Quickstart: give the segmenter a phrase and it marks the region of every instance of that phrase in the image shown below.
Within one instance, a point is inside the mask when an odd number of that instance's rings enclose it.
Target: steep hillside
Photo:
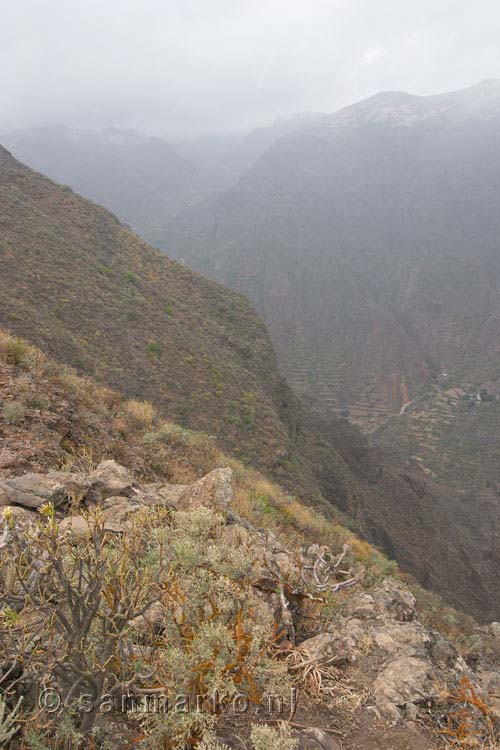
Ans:
[[[215,200],[189,209],[165,231],[162,244],[172,256],[249,295],[268,325],[285,372],[292,385],[325,412],[344,413],[367,430],[373,430],[431,383],[437,369],[466,380],[468,373],[498,368],[500,360],[500,305],[499,202],[500,193],[500,81],[486,81],[465,91],[423,98],[399,92],[383,93],[311,124],[276,143],[234,188]]]
[[[306,123],[319,120],[321,115],[303,114],[278,119],[270,125],[258,128],[247,135],[208,136],[183,142],[166,143],[163,139],[147,136],[135,131],[112,128],[101,130],[78,130],[62,125],[22,130],[2,135],[0,141],[23,163],[109,209],[147,241],[155,243],[161,238],[164,225],[185,208],[234,185],[271,145],[283,136],[295,132]]]
[[[215,436],[221,448],[278,480],[292,496],[299,496],[331,513],[349,515],[358,529],[427,586],[440,592],[449,602],[486,619],[500,617],[496,551],[492,551],[492,539],[500,530],[500,508],[485,497],[472,504],[466,494],[435,487],[416,464],[397,462],[367,443],[359,431],[344,420],[323,421],[300,404],[279,376],[273,350],[265,328],[243,297],[207,280],[152,249],[123,227],[111,214],[24,167],[4,150],[0,152],[0,210],[1,234],[0,323],[8,330],[41,346],[61,361],[68,362],[130,398],[150,400],[164,417]]]
[[[11,133],[3,136],[0,140],[20,160],[62,184],[68,185],[80,194],[108,208],[145,237],[150,237],[169,219],[204,193],[202,176],[193,164],[160,139],[146,136],[134,131],[126,131],[110,128],[100,131],[75,130],[64,126],[54,126]]]
[[[239,450],[250,459],[273,462],[280,453],[287,450],[289,439],[280,415],[287,410],[288,392],[277,372],[274,353],[265,329],[245,299],[169,260],[142,242],[107,212],[18,164],[4,149],[0,153],[1,288],[0,317],[4,324],[84,371],[92,373],[129,395],[153,399],[165,412],[189,425],[219,434],[226,445]]]

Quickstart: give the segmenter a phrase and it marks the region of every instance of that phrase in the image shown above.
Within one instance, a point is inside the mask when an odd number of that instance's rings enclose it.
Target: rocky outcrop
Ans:
[[[111,496],[116,496],[129,497],[134,494],[134,482],[130,473],[127,469],[111,459],[100,463],[96,469],[90,473],[86,479],[87,492],[86,493],[86,500],[89,502],[99,502]]]
[[[363,682],[369,677],[370,685],[368,706],[380,717],[392,723],[415,719],[421,709],[428,712],[430,706],[437,698],[438,686],[456,685],[464,675],[480,690],[486,687],[479,676],[471,671],[454,646],[441,635],[425,627],[416,619],[415,600],[412,594],[396,580],[387,577],[371,594],[360,592],[353,594],[343,608],[343,612],[334,619],[330,629],[300,644],[299,649],[318,665],[344,664],[351,675]]]
[[[414,595],[399,581],[389,577],[367,591],[357,586],[346,591],[328,617],[309,616],[307,608],[322,600],[326,565],[330,565],[327,548],[316,544],[306,549],[288,549],[275,533],[254,528],[239,518],[231,508],[233,492],[231,469],[216,469],[191,485],[139,485],[125,468],[108,460],[87,475],[54,473],[43,476],[31,474],[4,482],[16,504],[6,506],[5,542],[13,525],[23,531],[37,515],[33,511],[40,503],[55,500],[60,533],[74,535],[75,542],[91,533],[96,522],[92,510],[98,508],[105,530],[113,537],[134,526],[134,514],[155,506],[180,511],[180,515],[208,508],[216,511],[221,520],[218,543],[234,551],[235,556],[250,561],[254,570],[247,596],[256,623],[274,635],[278,658],[282,656],[298,683],[310,689],[311,673],[318,698],[325,695],[334,701],[339,691],[356,698],[356,721],[365,722],[371,717],[419,736],[418,723],[428,721],[445,690],[456,691],[463,680],[485,701],[494,700],[500,686],[500,670],[483,660],[471,669],[451,642],[419,621]],[[160,596],[129,623],[137,645],[150,645],[152,636],[163,633],[165,610]],[[323,747],[335,747],[335,737],[327,745],[320,728],[310,727],[303,737],[315,739]],[[70,499],[78,489],[81,512],[63,516],[71,507]],[[348,550],[345,546],[340,557],[342,569],[351,566],[346,560]],[[351,577],[356,586],[360,580],[351,569],[342,572]],[[497,638],[497,624],[493,623],[488,630],[490,637]],[[310,570],[317,575],[307,579]],[[304,631],[308,637],[295,637]],[[310,625],[321,621],[321,627]]]
[[[204,506],[212,506],[221,509],[227,510],[230,506],[233,497],[232,478],[232,470],[228,468],[214,470],[194,484],[189,487],[181,494],[176,503],[176,507],[181,510],[191,509],[192,510]]]

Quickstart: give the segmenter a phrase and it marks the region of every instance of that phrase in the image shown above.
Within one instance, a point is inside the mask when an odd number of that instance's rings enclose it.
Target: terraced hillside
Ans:
[[[489,493],[492,499],[500,494],[500,476],[498,462],[500,451],[500,407],[494,383],[480,383],[465,385],[446,384],[426,392],[405,408],[403,414],[391,418],[371,436],[378,445],[393,449],[399,456],[417,460],[432,479],[461,490]]]

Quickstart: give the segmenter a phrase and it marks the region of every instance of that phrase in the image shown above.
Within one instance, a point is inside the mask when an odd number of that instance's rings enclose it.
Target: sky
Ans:
[[[221,132],[244,131],[296,112],[329,112],[382,90],[403,90],[420,95],[464,88],[485,78],[500,77],[500,3],[496,0],[303,0],[80,0],[0,0],[0,132],[59,123],[86,128],[125,127],[174,138]]]

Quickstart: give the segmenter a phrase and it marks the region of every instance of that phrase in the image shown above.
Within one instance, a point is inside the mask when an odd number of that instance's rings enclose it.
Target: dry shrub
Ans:
[[[150,402],[132,399],[125,402],[124,407],[125,416],[132,429],[143,429],[151,427],[156,417],[156,411],[154,407]]]
[[[478,694],[475,687],[465,675],[454,692],[446,690],[442,693],[439,703],[439,709],[445,713],[437,720],[441,728],[436,731],[443,740],[446,748],[453,748],[462,750],[496,750],[500,745],[500,728],[498,720],[493,712]]]
[[[14,337],[6,335],[0,336],[0,353],[5,362],[11,365],[18,366],[24,363],[29,351],[29,348],[23,340]]]

